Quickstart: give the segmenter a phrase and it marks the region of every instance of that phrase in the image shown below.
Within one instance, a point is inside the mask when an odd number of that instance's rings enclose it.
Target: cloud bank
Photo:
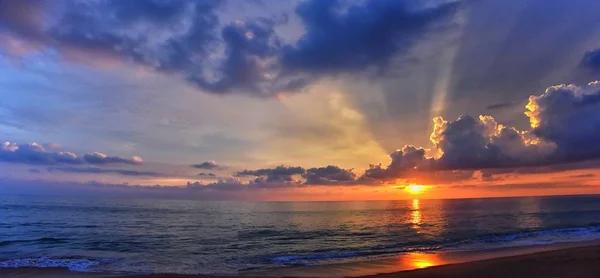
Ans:
[[[352,171],[352,169],[343,169],[337,166],[331,165],[325,167],[318,167],[306,169],[302,167],[294,167],[278,166],[274,168],[269,168],[254,170],[246,170],[237,172],[236,176],[240,177],[247,176],[252,176],[257,177],[250,182],[253,184],[284,184],[309,185],[336,185],[354,183],[356,175]]]
[[[135,156],[130,158],[126,158],[115,156],[109,156],[105,154],[97,152],[88,153],[82,156],[78,156],[72,152],[62,151],[57,151],[57,144],[42,145],[37,143],[18,144],[5,141],[0,147],[0,162],[17,163],[35,165],[47,165],[70,164],[87,164],[96,165],[117,164],[140,165],[144,162],[141,157]]]
[[[125,176],[139,176],[160,177],[164,177],[169,176],[157,172],[147,171],[128,170],[122,169],[105,169],[97,167],[88,167],[84,168],[68,166],[66,167],[48,167],[47,170],[49,172],[62,172],[69,173],[102,174],[117,174]]]

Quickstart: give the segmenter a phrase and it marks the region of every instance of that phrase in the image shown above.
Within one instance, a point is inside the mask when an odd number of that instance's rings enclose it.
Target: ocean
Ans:
[[[342,202],[237,202],[177,200],[82,198],[50,196],[0,196],[0,268],[19,267],[65,267],[75,271],[131,273],[241,274],[248,272],[299,266],[315,266],[327,264],[371,260],[410,253],[426,253],[481,250],[600,239],[600,196],[576,196],[441,200],[415,200]]]

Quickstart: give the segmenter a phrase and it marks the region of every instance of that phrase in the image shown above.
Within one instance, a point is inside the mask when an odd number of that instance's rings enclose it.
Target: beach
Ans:
[[[373,278],[432,278],[436,277],[455,278],[485,277],[492,278],[496,277],[500,278],[543,277],[547,278],[572,277],[591,278],[600,277],[600,246],[597,242],[590,246],[582,246],[504,257],[428,267],[420,269],[382,274],[359,276]],[[61,277],[79,278],[90,277],[95,278],[108,277],[133,278],[170,277],[174,278],[197,277],[228,277],[228,276],[190,275],[166,274],[136,275],[127,275],[71,272],[66,269],[48,268],[19,268],[15,269],[0,269],[0,277],[56,278]],[[280,276],[275,273],[262,275],[252,274],[231,277],[249,277]],[[327,277],[343,277],[332,272]],[[294,276],[280,275],[284,277],[292,277]],[[343,275],[347,277],[356,275]],[[356,273],[361,273],[358,268]]]
[[[548,278],[571,277],[600,277],[600,245],[593,246],[573,248],[561,250],[549,251],[531,254],[457,264],[446,265],[417,270],[370,276],[364,276],[369,277],[391,278],[395,277],[402,278],[432,278],[436,277],[457,278],[483,277],[492,278],[496,277],[501,278],[510,277],[514,278],[529,277],[543,277]]]

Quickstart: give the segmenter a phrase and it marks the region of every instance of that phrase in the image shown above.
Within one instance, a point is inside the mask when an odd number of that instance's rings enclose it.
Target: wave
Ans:
[[[278,256],[271,258],[271,262],[286,264],[293,262],[305,260],[333,259],[350,258],[360,256],[360,253],[354,252],[348,253],[342,253],[320,254],[316,254],[296,255]]]
[[[14,259],[10,260],[0,261],[0,268],[21,268],[25,267],[42,268],[66,268],[72,271],[87,272],[91,266],[95,266],[101,263],[101,261],[92,259],[82,258],[58,258],[40,257],[38,258],[30,258]]]
[[[14,240],[10,240],[0,241],[0,247],[3,246],[7,246],[12,244],[25,243],[34,243],[49,244],[62,243],[66,241],[65,239],[49,237],[42,237],[44,238],[30,239]]]
[[[283,252],[265,256],[239,258],[228,261],[229,269],[237,267],[251,269],[272,268],[295,265],[315,265],[336,262],[359,261],[399,255],[405,253],[451,252],[485,250],[509,247],[527,246],[600,239],[600,225],[583,227],[563,228],[534,231],[525,231],[503,234],[489,234],[469,239],[461,239],[442,241],[435,240],[389,244],[360,248],[337,248],[315,249],[304,252]],[[39,257],[37,258],[23,258],[0,261],[0,268],[10,268],[29,267],[48,268],[52,267],[65,268],[73,271],[92,272],[107,270],[112,271],[116,270],[128,272],[132,270],[136,272],[146,270],[155,271],[160,268],[155,265],[129,261],[117,261],[101,258],[77,257]],[[4,241],[0,241],[0,246],[15,244],[52,244],[67,241],[60,238],[45,237],[35,239]],[[264,229],[249,234],[251,236],[290,236],[273,230]],[[179,271],[193,271],[197,275],[196,269],[180,270]],[[201,274],[215,274],[219,272],[209,272]],[[242,250],[238,250],[239,254],[243,253]]]
[[[564,228],[536,231],[528,231],[517,233],[482,236],[471,240],[467,240],[457,243],[451,248],[445,248],[450,251],[471,251],[480,250],[503,247],[513,247],[528,246],[568,242],[574,242],[600,239],[600,226],[589,226],[587,227]]]
[[[295,231],[275,229],[257,229],[259,230],[243,231],[238,231],[238,237],[242,239],[252,239],[275,238],[281,240],[297,240],[312,239],[322,237],[334,236],[338,236],[340,231],[330,230],[299,231]]]
[[[381,246],[368,249],[354,250],[319,250],[314,253],[294,254],[282,254],[265,258],[262,260],[282,265],[307,265],[311,262],[317,262],[322,260],[351,259],[365,259],[396,255],[406,253],[419,252],[423,253],[436,252],[478,251],[510,247],[521,247],[550,244],[568,242],[574,242],[600,239],[600,226],[590,226],[588,227],[565,228],[535,231],[530,231],[508,234],[488,235],[466,240],[441,242],[437,241],[428,241],[405,244],[397,244],[386,246]]]

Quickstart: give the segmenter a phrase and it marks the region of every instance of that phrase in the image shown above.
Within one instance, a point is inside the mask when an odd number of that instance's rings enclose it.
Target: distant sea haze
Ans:
[[[318,265],[352,261],[368,260],[410,252],[442,252],[462,250],[483,250],[515,246],[525,246],[563,242],[600,239],[600,196],[527,197],[517,198],[444,200],[420,200],[348,202],[224,202],[83,198],[28,196],[0,196],[0,267],[65,267],[77,271],[132,273],[238,274],[245,272],[293,266]]]

